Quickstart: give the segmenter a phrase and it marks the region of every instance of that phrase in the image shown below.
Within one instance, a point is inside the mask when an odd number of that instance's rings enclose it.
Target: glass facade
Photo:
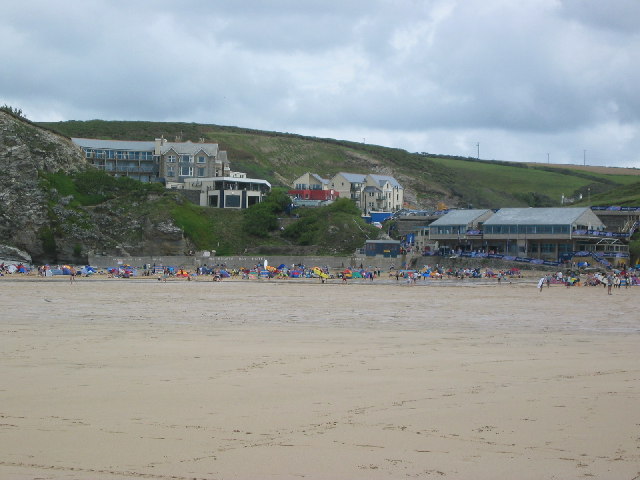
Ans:
[[[497,235],[514,234],[560,234],[569,235],[571,230],[570,225],[487,225],[485,224],[483,229],[485,234],[493,234]]]
[[[449,235],[466,234],[467,229],[467,225],[444,225],[442,226],[431,227],[431,231],[433,234],[444,235]]]

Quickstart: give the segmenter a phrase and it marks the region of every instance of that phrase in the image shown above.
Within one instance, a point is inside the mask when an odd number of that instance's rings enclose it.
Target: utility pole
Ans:
[[[479,152],[479,145],[480,145],[478,141],[476,145],[477,147],[477,159],[479,160],[480,155]]]
[[[583,165],[586,166],[586,150],[583,150]]]
[[[549,165],[550,161],[550,155],[551,154],[547,153],[547,162]]]

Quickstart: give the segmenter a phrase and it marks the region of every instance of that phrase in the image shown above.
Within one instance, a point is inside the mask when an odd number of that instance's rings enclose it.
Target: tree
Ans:
[[[272,231],[276,229],[278,225],[276,212],[277,210],[276,204],[267,201],[253,205],[244,211],[243,226],[244,231],[249,234],[260,237],[266,237],[270,231]]]
[[[26,119],[21,109],[13,107],[9,105],[5,104],[4,103],[1,107],[0,105],[0,110],[7,112],[13,115],[21,118]]]

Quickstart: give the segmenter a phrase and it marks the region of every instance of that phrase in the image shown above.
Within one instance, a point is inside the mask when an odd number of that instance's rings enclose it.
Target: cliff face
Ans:
[[[41,128],[8,113],[0,110],[0,258],[12,260],[42,262],[67,262],[82,263],[89,250],[120,255],[161,254],[168,255],[181,254],[189,248],[179,228],[175,227],[168,212],[149,214],[152,210],[149,198],[141,198],[133,205],[126,199],[113,199],[93,207],[79,207],[72,196],[63,196],[53,188],[45,188],[40,173],[64,173],[70,175],[91,169],[81,150],[67,138]]]
[[[73,173],[89,167],[81,152],[69,139],[38,127],[0,110],[0,244],[8,244],[35,256],[42,255],[42,242],[38,234],[48,222],[46,194],[39,187],[38,171]]]

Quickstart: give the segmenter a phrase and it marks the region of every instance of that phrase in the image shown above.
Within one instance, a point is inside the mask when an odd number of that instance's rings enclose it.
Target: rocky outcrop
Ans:
[[[169,213],[150,218],[149,198],[141,198],[135,203],[115,198],[93,207],[80,207],[71,195],[62,195],[49,185],[46,189],[40,173],[64,173],[69,175],[91,169],[81,150],[68,138],[39,127],[0,109],[0,245],[8,260],[29,261],[29,256],[36,262],[52,261],[82,263],[90,251],[123,255],[163,254],[168,255],[179,255],[190,249],[180,228],[174,225]]]
[[[67,138],[36,126],[7,112],[0,110],[0,242],[5,243],[27,252],[33,256],[40,256],[43,252],[40,232],[48,223],[48,212],[46,195],[39,186],[39,172],[59,172],[72,173],[89,167],[81,151]]]
[[[0,262],[3,263],[7,262],[12,263],[18,263],[22,262],[27,263],[31,263],[31,256],[26,252],[21,250],[14,247],[9,246],[0,244]]]

